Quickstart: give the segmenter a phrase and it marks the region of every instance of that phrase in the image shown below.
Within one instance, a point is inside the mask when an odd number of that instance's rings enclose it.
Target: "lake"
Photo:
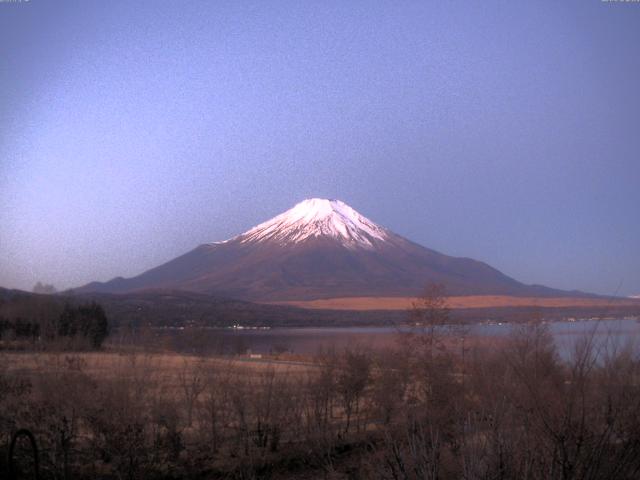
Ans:
[[[155,329],[154,333],[157,341],[170,342],[173,348],[183,352],[234,353],[249,352],[259,354],[288,352],[296,354],[313,354],[322,349],[334,348],[339,350],[346,347],[381,348],[391,346],[397,341],[399,332],[411,331],[410,327],[384,326],[386,327],[325,327],[253,329],[186,328],[182,329]],[[594,340],[598,346],[620,347],[630,344],[636,344],[640,335],[640,322],[633,318],[620,319],[563,321],[549,323],[549,328],[563,357],[567,357],[573,349],[577,341],[587,335],[593,335]],[[519,324],[501,323],[468,325],[462,328],[457,326],[444,327],[450,334],[460,336],[466,331],[466,337],[480,339],[499,338],[507,335]]]

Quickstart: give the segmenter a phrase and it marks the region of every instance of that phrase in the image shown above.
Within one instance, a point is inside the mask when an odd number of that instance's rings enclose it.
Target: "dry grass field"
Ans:
[[[520,327],[504,339],[457,339],[427,328],[422,335],[404,334],[386,350],[351,349],[327,351],[305,361],[288,361],[242,356],[194,356],[138,349],[85,352],[76,351],[0,352],[0,479],[8,472],[7,454],[11,433],[25,427],[33,432],[40,448],[41,478],[108,479],[227,479],[390,480],[524,478],[534,480],[588,478],[635,479],[640,471],[640,403],[637,396],[640,365],[636,351],[613,350],[598,363],[593,359],[602,353],[589,343],[566,362],[559,358],[546,324],[534,323]],[[32,478],[29,454],[23,443],[17,454],[20,478]],[[585,478],[562,473],[592,471],[595,475]]]
[[[519,307],[596,307],[623,306],[640,306],[640,300],[632,299],[583,298],[573,297],[519,297],[499,295],[487,295],[483,296],[452,296],[447,298],[448,307],[454,309],[480,308]],[[411,307],[416,298],[408,297],[345,297],[304,301],[283,301],[274,303],[313,309],[346,310],[405,310]]]
[[[232,357],[196,356],[170,352],[163,353],[149,352],[142,353],[109,351],[97,352],[0,352],[0,360],[6,373],[29,375],[35,373],[39,375],[53,374],[63,370],[81,370],[84,374],[97,380],[111,380],[140,375],[162,379],[165,387],[178,385],[180,376],[186,371],[200,370],[204,372],[221,370],[239,372],[246,377],[258,376],[267,372],[276,372],[280,374],[302,374],[313,368],[313,364],[309,362],[278,360],[266,358],[254,359],[244,356]]]

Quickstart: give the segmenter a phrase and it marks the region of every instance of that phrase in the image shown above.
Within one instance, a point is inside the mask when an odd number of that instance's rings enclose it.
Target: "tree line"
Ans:
[[[109,334],[110,328],[108,319],[102,306],[95,302],[75,305],[67,302],[60,306],[52,301],[28,297],[24,297],[11,300],[0,305],[0,340],[5,343],[16,342],[28,342],[32,345],[49,346],[57,345],[78,348],[86,348],[99,349]]]

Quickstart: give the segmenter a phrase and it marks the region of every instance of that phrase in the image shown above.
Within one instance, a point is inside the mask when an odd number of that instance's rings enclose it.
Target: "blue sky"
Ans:
[[[130,277],[203,243],[229,238],[309,197],[339,198],[377,222],[421,244],[452,255],[478,258],[522,281],[607,294],[640,294],[640,4],[594,0],[534,2],[340,2],[59,1],[34,0],[0,4],[0,286],[30,289],[38,280],[64,288],[121,275]]]

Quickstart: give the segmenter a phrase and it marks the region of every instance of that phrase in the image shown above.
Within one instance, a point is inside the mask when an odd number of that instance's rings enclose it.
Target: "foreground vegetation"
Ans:
[[[602,349],[586,336],[569,362],[560,360],[545,325],[533,323],[521,327],[499,348],[464,345],[464,332],[448,335],[427,325],[418,333],[399,336],[396,347],[373,353],[356,347],[340,352],[322,352],[307,362],[242,361],[217,357],[146,354],[130,352],[74,353],[4,353],[0,358],[0,477],[5,478],[8,466],[5,460],[11,433],[26,427],[34,433],[40,448],[41,478],[231,478],[522,479],[632,479],[640,474],[640,361],[631,348]],[[30,472],[29,450],[21,442],[17,451],[17,467],[24,476]]]
[[[95,302],[78,303],[45,295],[18,295],[0,299],[0,348],[52,350],[68,349],[99,349],[110,333],[110,324],[103,307]]]

